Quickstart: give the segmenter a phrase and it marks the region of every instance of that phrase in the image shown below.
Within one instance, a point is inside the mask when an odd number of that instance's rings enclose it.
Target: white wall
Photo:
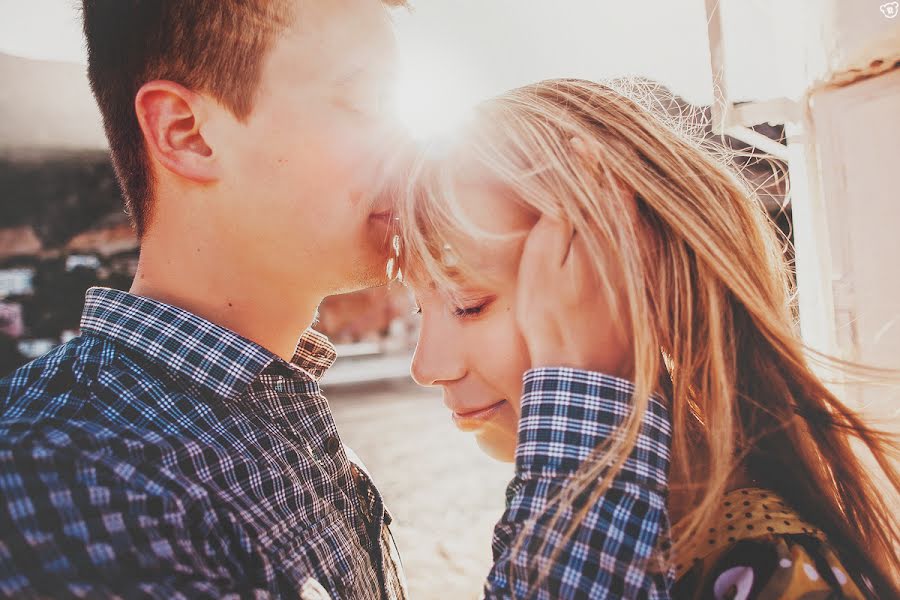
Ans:
[[[820,9],[805,20],[781,21],[781,36],[792,33],[803,46],[784,67],[804,70],[807,88],[800,99],[804,119],[788,129],[793,132],[791,176],[798,193],[793,201],[802,333],[807,342],[815,348],[862,364],[900,370],[900,167],[900,69],[890,67],[900,56],[900,16],[889,20],[878,8],[887,0],[830,0],[816,3]],[[893,419],[900,415],[900,389],[897,385],[877,387],[847,383],[844,392],[848,400],[871,415]],[[787,0],[784,13],[798,18],[811,3],[799,0]]]
[[[844,87],[819,90],[810,96],[810,124],[817,153],[822,210],[826,211],[820,238],[829,247],[822,266],[829,271],[834,337],[840,354],[846,359],[874,366],[900,369],[900,176],[900,69]],[[878,413],[900,415],[900,389],[864,393],[858,387],[853,400],[867,404],[875,402]]]

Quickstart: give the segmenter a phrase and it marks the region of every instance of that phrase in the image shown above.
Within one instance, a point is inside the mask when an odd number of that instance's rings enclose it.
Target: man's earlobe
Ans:
[[[201,129],[207,117],[205,98],[176,83],[169,81],[152,81],[143,85],[135,96],[135,109],[150,155],[164,168],[186,179],[200,183],[208,183],[219,179],[219,168],[212,149],[204,138]]]

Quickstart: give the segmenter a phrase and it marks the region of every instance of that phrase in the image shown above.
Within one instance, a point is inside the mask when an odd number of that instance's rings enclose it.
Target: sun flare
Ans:
[[[414,138],[420,141],[429,141],[451,136],[462,127],[471,114],[472,109],[479,99],[474,88],[462,74],[462,70],[449,61],[421,55],[406,59],[402,65],[395,92],[395,105],[396,115]]]

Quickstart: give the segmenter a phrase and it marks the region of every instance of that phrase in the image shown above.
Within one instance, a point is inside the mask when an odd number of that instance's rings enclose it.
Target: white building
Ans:
[[[857,363],[900,370],[900,195],[896,182],[900,158],[900,3],[894,0],[823,0],[819,3],[800,0],[705,0],[708,14],[713,72],[720,82],[716,102],[717,126],[732,135],[754,138],[745,128],[764,121],[786,123],[788,146],[762,145],[766,151],[783,156],[789,163],[802,336],[812,348]],[[759,52],[762,43],[768,48],[761,58],[762,67],[773,70],[780,84],[758,95],[751,104],[734,105],[728,95],[729,84],[746,75],[728,64],[732,60],[746,70],[754,62],[739,54]],[[900,414],[900,389],[846,383],[845,398],[875,415],[892,418]]]

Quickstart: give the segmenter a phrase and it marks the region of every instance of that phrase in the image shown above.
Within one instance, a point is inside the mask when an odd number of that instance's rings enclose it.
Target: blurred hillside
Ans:
[[[104,150],[60,151],[39,151],[32,149],[27,153],[21,152],[14,156],[0,157],[0,260],[17,255],[40,254],[36,242],[44,253],[66,249],[73,238],[80,233],[117,229],[128,220],[123,212],[120,193],[108,155]],[[80,245],[76,240],[74,250]],[[21,240],[19,246],[13,240]]]
[[[131,286],[138,259],[138,242],[123,208],[113,169],[105,150],[57,151],[41,150],[0,157],[0,377],[28,359],[40,355],[77,333],[86,288],[97,285],[126,290]],[[399,285],[326,299],[320,307],[320,319],[316,326],[338,344],[370,343],[367,352],[377,351],[390,335],[394,335],[393,345],[408,348],[410,304],[405,290]]]

